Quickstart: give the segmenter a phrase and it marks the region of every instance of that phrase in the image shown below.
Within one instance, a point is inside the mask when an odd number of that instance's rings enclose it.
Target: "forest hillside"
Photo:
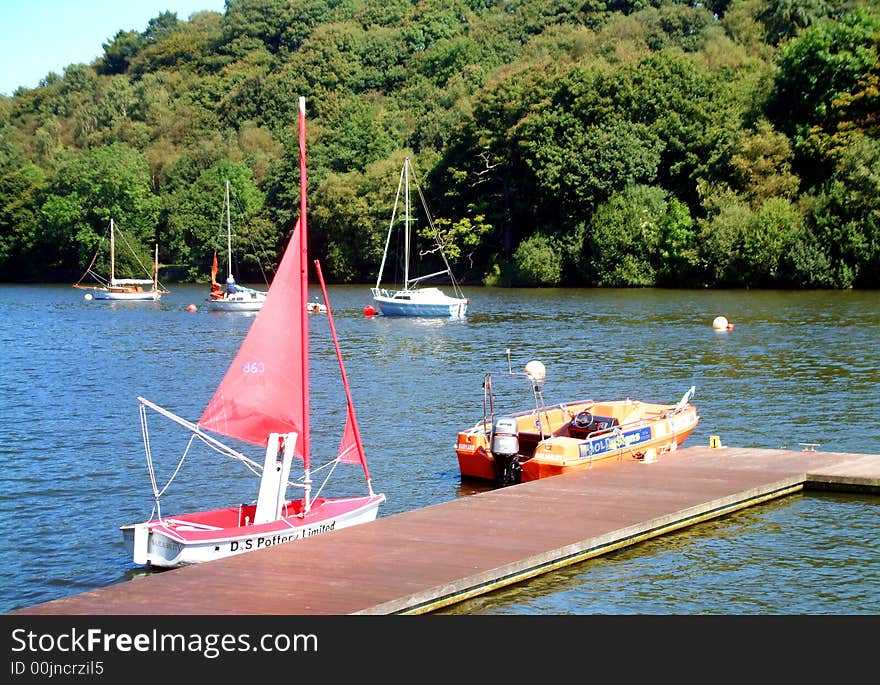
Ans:
[[[244,282],[270,279],[299,209],[297,100],[307,99],[310,249],[331,282],[371,283],[381,262],[403,159],[410,156],[434,221],[418,221],[420,262],[436,260],[429,231],[437,229],[455,274],[465,283],[508,286],[874,288],[880,284],[880,10],[873,0],[705,0],[226,0],[225,12],[161,13],[140,31],[118,31],[92,64],[74,64],[0,100],[0,275],[9,282],[76,282],[115,221],[147,262],[156,243],[165,281],[207,281],[214,252],[226,253],[225,182],[229,180],[236,274]]]

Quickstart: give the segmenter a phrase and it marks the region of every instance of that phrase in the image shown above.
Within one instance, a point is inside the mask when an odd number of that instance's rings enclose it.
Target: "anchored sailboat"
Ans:
[[[422,276],[414,277],[410,273],[411,224],[410,179],[415,184],[425,212],[436,237],[437,233],[423,196],[416,182],[409,157],[406,157],[402,168],[384,252],[376,284],[371,290],[375,302],[382,315],[400,316],[465,318],[469,301],[462,293],[454,277],[442,249],[439,239],[435,242],[446,269]],[[391,242],[391,238],[398,212],[401,190],[403,190],[404,205],[404,246],[403,250],[404,270],[402,288],[397,289],[382,287],[382,281]],[[419,287],[421,281],[447,274],[455,295],[449,296],[436,287]]]
[[[263,305],[266,299],[267,292],[253,289],[238,285],[235,281],[232,270],[233,252],[232,254],[229,182],[227,178],[225,196],[227,232],[227,279],[223,286],[216,281],[218,271],[217,252],[214,252],[211,274],[211,288],[207,300],[209,308],[216,311],[258,311]]]
[[[110,241],[109,264],[109,277],[104,276],[94,270],[95,265],[101,250],[99,245],[88,268],[79,281],[72,287],[90,291],[91,295],[97,300],[138,301],[159,300],[163,294],[170,293],[158,282],[158,245],[155,246],[155,253],[152,278],[116,278],[116,229],[111,217],[109,229]],[[92,284],[83,283],[88,275],[96,282]],[[149,275],[148,271],[144,268],[145,274]]]
[[[305,100],[300,98],[299,124],[301,180],[300,217],[266,297],[237,354],[198,422],[194,424],[143,398],[138,397],[154,502],[153,513],[148,521],[120,527],[133,563],[161,567],[175,567],[230,556],[374,520],[386,495],[374,493],[319,262],[315,261],[346,396],[346,420],[338,453],[322,466],[312,469],[310,446],[309,316],[306,306],[308,290],[305,138]],[[161,489],[157,484],[150,449],[147,415],[148,408],[186,428],[192,434],[175,476],[194,441],[198,440],[261,474],[257,500],[253,503],[212,510],[168,516],[162,513],[159,501],[172,479]],[[339,464],[357,464],[363,469],[367,491],[364,495],[333,498],[319,495]],[[266,447],[262,465],[216,439],[212,433]],[[312,476],[325,466],[330,468],[317,493],[313,494]],[[291,481],[292,462],[301,461],[302,477]],[[301,498],[287,499],[288,486],[302,489]]]

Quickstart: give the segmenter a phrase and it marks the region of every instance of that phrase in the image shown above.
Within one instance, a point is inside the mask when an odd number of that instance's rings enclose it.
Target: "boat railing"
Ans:
[[[371,289],[373,297],[393,298],[399,291],[397,289],[393,290],[390,290],[386,288],[377,288],[375,287]]]
[[[688,409],[693,405],[687,404],[682,405],[675,405],[670,409],[660,414],[660,418],[666,418],[671,417],[684,412],[684,411]]]
[[[495,400],[493,389],[493,376],[525,378],[529,380],[535,405],[531,409],[513,414],[504,414],[509,416],[518,417],[530,415],[535,417],[535,427],[542,440],[553,432],[551,418],[543,397],[542,387],[528,373],[506,372],[489,372],[484,375],[483,385],[484,391],[484,413],[481,425],[488,438],[496,417]]]

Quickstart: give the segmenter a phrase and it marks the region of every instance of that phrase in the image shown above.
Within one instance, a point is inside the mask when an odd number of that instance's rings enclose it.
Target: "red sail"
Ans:
[[[270,432],[283,433],[298,432],[295,453],[303,456],[304,433],[309,427],[304,413],[303,390],[305,380],[303,376],[303,338],[300,334],[303,308],[301,295],[303,262],[302,258],[300,220],[299,219],[262,307],[258,312],[235,358],[199,421],[200,427],[226,436],[265,446]]]
[[[363,463],[363,458],[360,452],[352,421],[351,410],[346,412],[346,419],[345,426],[338,453],[339,463],[349,463],[356,464]]]
[[[347,400],[346,422],[339,450],[337,455],[340,463],[361,464],[368,482],[370,478],[356,417],[346,373],[327,292],[319,259],[315,260],[314,264],[323,296],[327,313],[327,318],[332,336]]]
[[[216,276],[218,272],[218,266],[217,253],[216,250],[214,252],[211,273],[210,293],[212,298],[217,299],[221,296],[221,286],[216,280]]]

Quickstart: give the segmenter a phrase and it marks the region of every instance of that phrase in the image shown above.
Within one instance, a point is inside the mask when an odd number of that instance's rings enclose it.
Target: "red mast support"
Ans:
[[[328,320],[340,369],[347,400],[347,409],[351,422],[351,426],[355,441],[359,461],[363,468],[370,496],[373,494],[371,482],[359,429],[349,385],[346,374],[330,305],[319,261],[315,260],[314,262],[326,308]]]

